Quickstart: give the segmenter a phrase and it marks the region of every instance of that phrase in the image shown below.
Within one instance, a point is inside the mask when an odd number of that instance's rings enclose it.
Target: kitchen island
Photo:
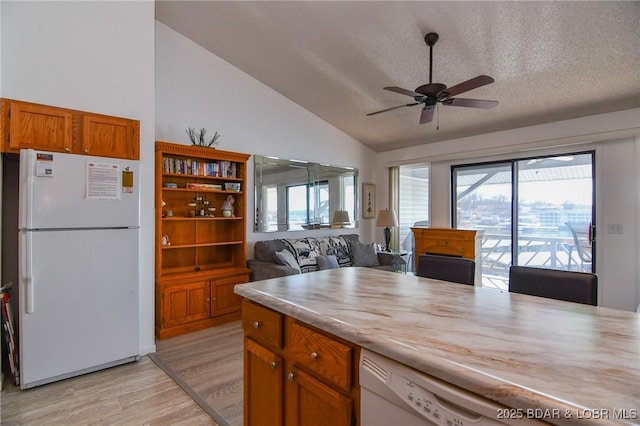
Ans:
[[[638,424],[640,420],[640,314],[451,283],[408,275],[351,267],[316,272],[239,285],[235,286],[235,292],[248,300],[365,349],[370,350],[412,368],[514,409],[513,415],[526,415],[528,409],[539,409],[540,420],[555,424],[586,422],[593,424]]]

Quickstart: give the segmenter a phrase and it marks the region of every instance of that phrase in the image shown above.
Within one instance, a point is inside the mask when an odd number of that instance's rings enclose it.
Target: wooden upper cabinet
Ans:
[[[21,149],[33,149],[47,151],[139,160],[139,121],[135,120],[26,102],[2,98],[0,102],[2,117],[0,121],[0,130],[1,136],[0,151],[17,153]]]
[[[48,106],[16,101],[11,101],[9,112],[9,126],[8,149],[17,150],[25,148],[61,152],[72,152],[72,113],[63,109]]]
[[[82,130],[81,149],[83,154],[90,155],[131,159],[139,159],[139,124],[137,121],[116,117],[85,113],[82,117]]]

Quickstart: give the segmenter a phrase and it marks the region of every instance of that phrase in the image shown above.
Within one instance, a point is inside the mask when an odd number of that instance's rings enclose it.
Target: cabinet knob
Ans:
[[[210,302],[210,299],[208,298],[205,300],[208,302]]]
[[[287,377],[289,381],[293,381],[296,377],[295,373],[291,372],[290,372]]]
[[[70,152],[72,150],[68,147],[66,147],[64,148],[66,152]]]
[[[253,326],[256,329],[260,328],[262,324],[258,321],[254,321]]]
[[[319,356],[317,352],[312,352],[310,355],[310,356],[312,360],[316,360],[320,357]]]
[[[272,369],[276,369],[278,365],[278,364],[276,361],[272,361],[270,364],[270,366]]]
[[[88,149],[84,149],[84,150],[85,153],[89,153],[89,150]]]

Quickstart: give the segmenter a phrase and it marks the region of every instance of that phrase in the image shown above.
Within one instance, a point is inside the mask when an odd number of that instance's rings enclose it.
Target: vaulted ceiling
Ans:
[[[349,135],[379,152],[393,149],[636,107],[640,107],[640,2],[498,2],[418,1],[414,2],[314,1],[287,2],[275,1],[166,1],[156,0],[157,19]],[[384,86],[398,86],[412,91],[429,80],[429,50],[424,41],[424,34],[435,31],[441,37],[433,49],[433,81],[451,86],[483,74],[494,78],[495,82],[465,93],[459,97],[498,100],[500,105],[490,110],[439,105],[432,123],[419,125],[421,105],[403,108],[372,116],[365,114],[383,109],[413,102],[413,98],[385,90]]]

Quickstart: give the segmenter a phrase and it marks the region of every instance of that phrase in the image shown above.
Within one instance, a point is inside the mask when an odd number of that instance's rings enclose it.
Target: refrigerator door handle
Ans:
[[[23,186],[20,192],[20,206],[19,210],[20,216],[19,221],[20,219],[19,227],[23,229],[32,229],[33,223],[34,188],[35,164],[36,155],[34,150],[21,150],[20,163],[21,182]]]
[[[32,260],[32,232],[23,232],[22,235],[23,242],[22,247],[22,262],[20,262],[22,266],[22,282],[24,283],[25,299],[25,310],[28,315],[34,312],[34,286]]]

